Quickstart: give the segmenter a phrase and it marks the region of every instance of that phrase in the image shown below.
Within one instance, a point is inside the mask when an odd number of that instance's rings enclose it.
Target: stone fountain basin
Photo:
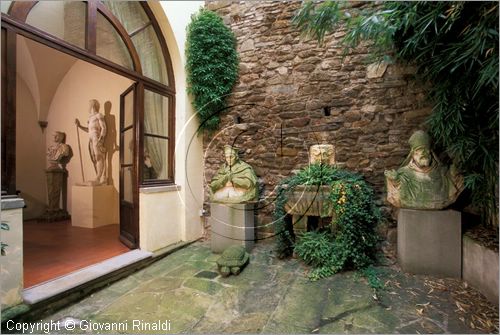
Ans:
[[[329,217],[333,217],[333,208],[328,203],[328,197],[332,187],[325,185],[320,186],[316,185],[298,185],[288,196],[288,200],[284,207],[286,212],[291,215],[303,215],[308,216]]]

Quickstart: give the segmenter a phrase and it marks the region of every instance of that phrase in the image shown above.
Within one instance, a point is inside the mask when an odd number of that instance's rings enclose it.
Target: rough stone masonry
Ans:
[[[407,141],[413,131],[421,128],[431,109],[425,97],[425,87],[416,80],[414,68],[383,64],[379,66],[367,62],[369,46],[365,44],[343,57],[339,41],[346,32],[342,29],[326,36],[323,46],[301,35],[291,24],[291,18],[300,5],[298,1],[233,2],[225,1],[206,2],[207,7],[219,14],[236,35],[240,61],[239,78],[228,101],[229,111],[223,115],[219,133],[204,135],[205,165],[205,180],[210,180],[222,162],[223,145],[232,144],[242,149],[241,158],[254,167],[261,184],[261,202],[257,217],[259,236],[272,233],[272,214],[276,187],[279,181],[308,164],[308,147],[320,143],[330,143],[336,146],[336,161],[345,168],[361,173],[374,188],[379,201],[387,214],[390,207],[385,200],[384,169],[397,168],[408,152]],[[364,6],[369,4],[352,2],[352,6]]]

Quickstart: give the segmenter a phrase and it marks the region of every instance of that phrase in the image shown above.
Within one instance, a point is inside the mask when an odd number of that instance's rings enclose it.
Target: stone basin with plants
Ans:
[[[323,217],[331,217],[334,215],[333,208],[328,200],[332,188],[328,185],[297,185],[292,192],[288,193],[287,201],[285,205],[285,209],[288,214],[297,215],[307,215]]]
[[[297,174],[283,179],[278,187],[278,194],[274,213],[276,240],[276,251],[279,257],[284,258],[290,256],[294,253],[307,264],[313,267],[308,277],[314,280],[332,275],[342,270],[355,269],[364,270],[374,263],[376,251],[377,236],[375,228],[380,218],[380,212],[375,204],[373,190],[359,174],[332,166],[320,164],[313,164],[301,170]],[[317,199],[323,201],[321,207],[323,211],[331,211],[332,220],[329,227],[307,232],[296,236],[293,230],[293,226],[285,217],[291,213],[286,210],[291,208],[290,199],[295,199],[300,192],[306,190],[311,193],[315,186],[319,193]],[[328,194],[324,194],[325,190],[329,190]]]

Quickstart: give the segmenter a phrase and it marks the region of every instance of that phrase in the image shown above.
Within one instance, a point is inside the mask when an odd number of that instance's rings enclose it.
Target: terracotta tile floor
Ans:
[[[119,241],[119,225],[109,225],[93,229],[76,227],[71,226],[70,220],[50,223],[33,221],[26,221],[24,225],[24,287],[27,288],[96,263],[128,251],[130,250]]]

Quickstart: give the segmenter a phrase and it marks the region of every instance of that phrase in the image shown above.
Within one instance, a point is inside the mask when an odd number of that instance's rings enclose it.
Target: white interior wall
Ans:
[[[120,118],[120,96],[133,82],[129,79],[115,74],[83,61],[78,60],[67,73],[60,84],[51,103],[47,120],[48,124],[46,131],[47,137],[47,145],[51,145],[53,131],[62,131],[66,133],[66,142],[73,149],[73,157],[67,166],[68,174],[68,195],[71,194],[71,186],[81,182],[95,179],[95,173],[88,149],[88,133],[76,128],[75,119],[79,119],[82,125],[86,126],[89,113],[89,99],[97,99],[100,104],[100,111],[104,116],[108,129],[105,142],[107,150],[107,157],[106,168],[108,172],[108,184],[114,186],[113,209],[115,213],[113,223],[118,223],[119,217],[118,199],[119,185],[119,135],[118,130]],[[72,202],[69,196],[68,201],[68,210],[71,214]]]
[[[46,136],[38,124],[37,107],[32,94],[28,86],[22,77],[18,75],[16,79],[16,102],[17,106],[16,139],[16,186],[17,190],[21,191],[21,197],[25,200],[26,208],[23,209],[23,216],[25,220],[35,219],[44,213],[47,201],[45,172],[45,155],[46,147],[45,140]]]

